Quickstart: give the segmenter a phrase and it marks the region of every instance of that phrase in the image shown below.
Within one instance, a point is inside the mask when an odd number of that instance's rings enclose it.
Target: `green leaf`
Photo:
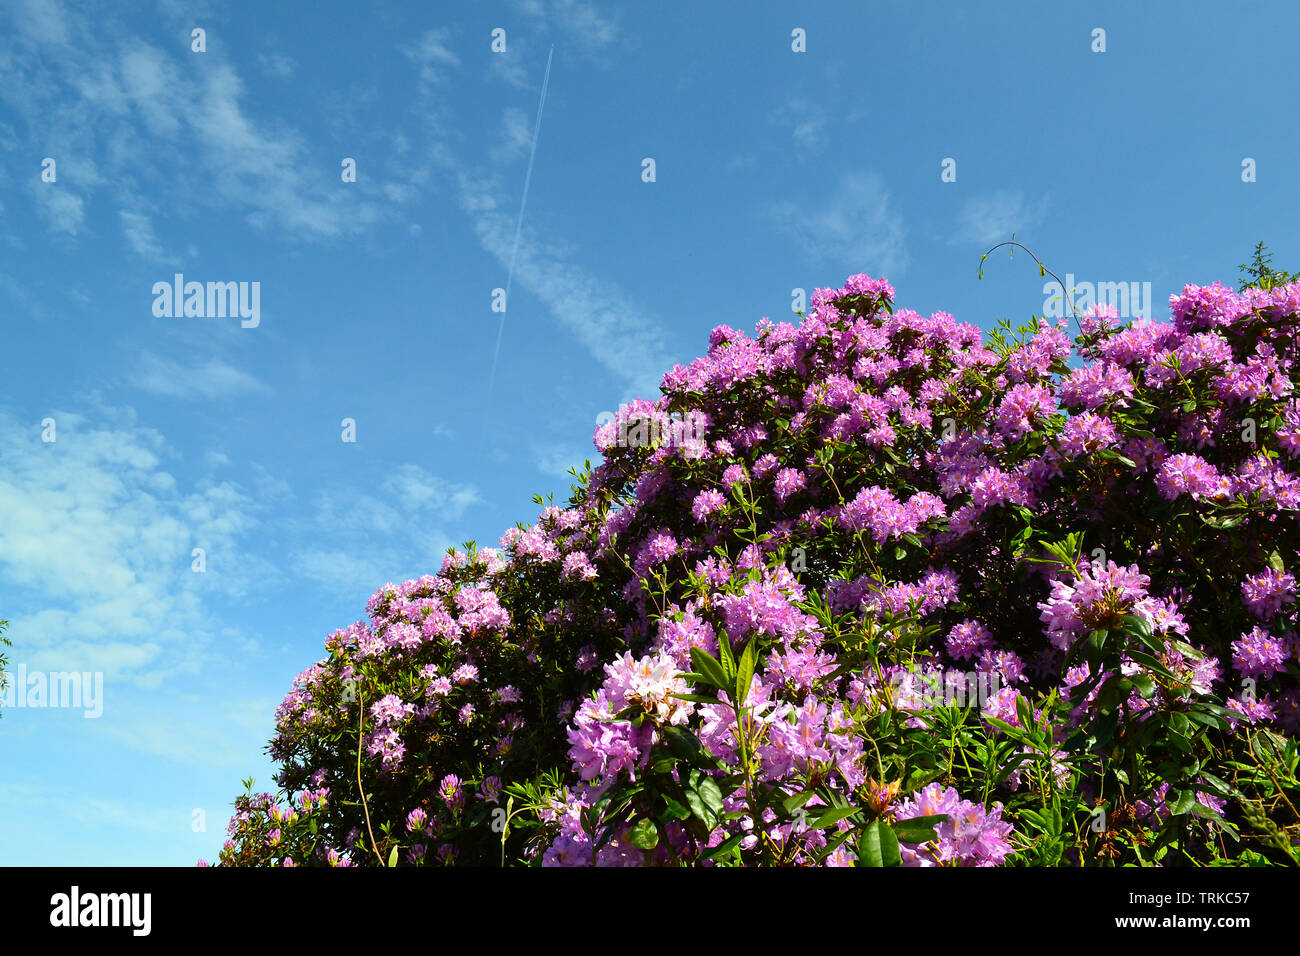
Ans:
[[[863,829],[858,846],[859,859],[865,862],[868,867],[890,867],[901,866],[901,856],[896,835],[888,825],[876,820]]]
[[[1145,643],[1152,637],[1152,630],[1149,622],[1144,618],[1138,615],[1130,614],[1125,617],[1122,624],[1122,630],[1137,637]]]
[[[1091,729],[1094,735],[1096,744],[1103,746],[1112,739],[1118,726],[1119,712],[1115,710],[1111,710],[1093,723]]]
[[[726,631],[719,633],[719,659],[726,682],[723,686],[723,690],[729,690],[736,674],[736,665],[734,655]]]
[[[686,787],[684,791],[684,796],[694,816],[711,829],[716,823],[716,819],[712,814],[697,791]]]
[[[696,790],[706,805],[716,816],[721,817],[724,811],[723,796],[721,791],[716,782],[707,776],[702,776],[696,786]]]
[[[690,650],[692,664],[696,672],[708,683],[724,691],[728,690],[730,685],[722,666],[719,661],[698,647],[693,646]]]
[[[822,829],[832,826],[836,823],[858,812],[858,808],[853,806],[835,807],[817,808],[807,816],[807,826],[811,829]]]
[[[1101,686],[1097,699],[1097,709],[1102,714],[1109,714],[1127,697],[1133,688],[1133,680],[1127,677],[1110,676]]]
[[[1128,653],[1133,662],[1141,664],[1151,671],[1167,678],[1173,679],[1175,677],[1168,669],[1160,659],[1144,652],[1130,650]]]
[[[987,715],[983,715],[983,720],[1006,733],[1013,739],[1019,739],[1025,735],[1025,731],[1002,720]]]
[[[1171,789],[1167,795],[1166,800],[1171,815],[1176,816],[1189,812],[1196,803],[1193,790],[1179,790]]]
[[[1016,698],[1016,706],[1017,714],[1023,727],[1027,729],[1033,726],[1035,722],[1033,715],[1032,706],[1027,697],[1022,695]]]
[[[677,794],[661,793],[660,796],[666,806],[666,815],[671,819],[684,820],[690,817],[692,812],[685,794],[680,794],[680,800]]]
[[[1236,717],[1233,712],[1222,706],[1206,701],[1198,701],[1195,706],[1201,710],[1220,717],[1226,720],[1230,721]]]
[[[948,820],[947,814],[940,814],[895,821],[893,825],[894,832],[900,841],[912,844],[922,844],[936,839],[935,825]]]
[[[733,700],[737,707],[743,707],[748,695],[754,674],[756,663],[756,649],[757,637],[750,639],[743,652],[736,677],[735,692]]]
[[[814,790],[806,790],[788,797],[783,802],[783,806],[787,814],[792,815],[801,807],[807,803],[814,794]]]
[[[839,847],[849,839],[853,834],[853,830],[841,830],[828,837],[825,845],[817,852],[816,856],[819,861],[823,861],[827,858]]]
[[[659,844],[658,830],[654,821],[648,818],[642,817],[632,824],[629,830],[629,839],[633,845],[643,850],[652,850]]]
[[[686,693],[674,693],[669,696],[679,699],[698,703],[716,705],[720,704],[718,698],[698,694]],[[694,675],[697,679],[702,675]]]
[[[1175,639],[1168,642],[1172,649],[1177,651],[1184,657],[1194,661],[1201,660],[1205,657],[1204,653],[1191,645]]]
[[[697,737],[684,727],[677,727],[669,723],[659,728],[659,732],[667,742],[669,749],[673,752],[698,766],[713,766],[716,761]]]
[[[1235,793],[1234,789],[1222,779],[1202,769],[1201,773],[1204,783],[1198,786],[1198,790],[1207,790],[1213,793],[1217,796],[1225,798],[1230,797]]]
[[[716,860],[730,855],[733,850],[738,847],[746,835],[742,833],[731,837],[716,847],[701,856],[701,859],[708,860]]]
[[[390,854],[386,865],[390,868],[395,867],[397,862],[399,851],[399,846],[394,846]]]
[[[1197,801],[1193,801],[1190,812],[1195,815],[1215,822],[1222,823],[1226,822],[1221,815],[1209,807]]]

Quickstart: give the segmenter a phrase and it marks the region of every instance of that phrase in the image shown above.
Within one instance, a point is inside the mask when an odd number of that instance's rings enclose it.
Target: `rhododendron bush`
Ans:
[[[889,283],[856,275],[840,290],[819,290],[799,323],[759,321],[753,337],[720,325],[705,356],[665,374],[659,399],[632,402],[594,433],[602,463],[579,477],[570,500],[507,532],[496,546],[449,552],[439,573],[377,590],[360,621],[327,637],[326,656],[303,672],[277,712],[278,792],[239,797],[221,863],[237,865],[1232,865],[1300,862],[1296,567],[1300,560],[1300,405],[1295,396],[1300,284],[1236,292],[1217,284],[1172,297],[1170,321],[1122,323],[1104,306],[1079,317],[1074,337],[1063,322],[982,332],[949,316],[895,308]]]

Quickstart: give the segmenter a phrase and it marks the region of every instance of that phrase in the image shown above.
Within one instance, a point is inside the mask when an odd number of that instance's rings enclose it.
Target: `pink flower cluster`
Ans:
[[[707,354],[664,375],[659,398],[628,403],[593,438],[603,458],[565,507],[546,507],[532,525],[509,529],[494,548],[450,552],[438,574],[379,589],[366,607],[369,617],[327,637],[328,657],[302,672],[277,712],[276,758],[286,787],[355,787],[357,710],[345,704],[354,685],[366,702],[363,751],[394,829],[420,835],[407,858],[419,864],[495,857],[501,846],[484,817],[505,788],[565,768],[535,850],[546,865],[632,865],[688,859],[737,839],[740,854],[765,852],[793,862],[852,863],[852,845],[819,855],[836,832],[755,808],[755,790],[778,799],[817,788],[866,807],[879,765],[866,724],[894,709],[902,733],[925,727],[900,674],[917,665],[996,677],[1001,687],[983,706],[985,716],[1019,728],[1023,705],[1040,719],[1050,693],[1097,685],[1049,715],[1057,748],[1093,715],[1105,680],[1146,675],[1152,649],[1145,643],[1096,673],[1078,659],[1080,638],[1139,617],[1164,648],[1159,661],[1195,697],[1212,697],[1229,671],[1269,686],[1223,700],[1236,719],[1293,732],[1300,724],[1296,564],[1300,557],[1300,403],[1293,392],[1300,358],[1300,284],[1269,290],[1188,286],[1171,300],[1170,321],[1121,324],[1104,307],[1090,311],[1074,344],[1061,326],[1038,321],[1021,339],[993,341],[947,314],[895,309],[890,284],[859,274],[838,289],[818,289],[800,322],[757,322],[752,336],[725,325],[712,330]],[[724,807],[705,837],[678,818],[656,827],[656,849],[641,851],[621,824],[599,848],[587,820],[609,789],[644,779],[683,731],[697,739],[709,757],[732,767],[752,753],[756,780],[710,770]],[[902,848],[907,865],[998,865],[1012,858],[1012,817],[951,767],[954,782],[931,783],[893,808],[893,820],[943,814],[934,842]],[[749,651],[756,670],[743,706],[712,690],[694,702],[692,648],[721,657],[723,637],[735,657]],[[1120,702],[1124,720],[1143,720],[1190,700],[1166,689]],[[351,778],[323,759],[320,740],[351,731]],[[1069,777],[1072,755],[1056,749],[1047,762],[1059,781]],[[1070,562],[1047,553],[1070,535],[1083,551]]]

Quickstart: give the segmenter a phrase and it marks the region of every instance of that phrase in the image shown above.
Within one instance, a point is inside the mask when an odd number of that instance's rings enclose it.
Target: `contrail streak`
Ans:
[[[515,268],[527,198],[548,84],[553,52],[553,44],[549,52],[539,102],[520,210],[515,233],[505,292],[505,307],[507,311],[513,274]],[[502,311],[489,380],[489,395],[492,392],[501,345],[506,312]]]

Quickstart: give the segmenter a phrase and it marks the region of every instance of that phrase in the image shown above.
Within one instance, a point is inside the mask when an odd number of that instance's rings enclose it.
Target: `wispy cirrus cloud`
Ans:
[[[516,0],[515,7],[522,13],[552,27],[565,38],[573,41],[577,49],[589,55],[599,54],[619,40],[620,32],[615,20],[600,10],[596,4],[587,0]]]
[[[131,385],[154,394],[194,401],[198,400],[211,401],[249,395],[270,395],[271,388],[251,374],[218,358],[210,358],[196,363],[188,364],[160,356],[151,352],[145,352],[129,380]]]
[[[57,0],[21,0],[13,8],[14,20],[20,32],[48,43],[57,44],[66,43],[69,35],[69,19],[66,12]]]
[[[596,361],[624,382],[629,394],[656,394],[663,369],[672,365],[662,327],[613,280],[597,276],[578,263],[580,248],[568,238],[524,223],[516,253],[515,236],[519,226],[518,193],[527,178],[523,165],[530,152],[535,120],[532,108],[506,107],[498,140],[487,149],[486,162],[471,162],[462,155],[454,136],[445,132],[447,114],[442,99],[423,82],[412,109],[421,117],[429,141],[425,150],[430,166],[454,180],[458,202],[482,248],[495,258],[502,270],[503,283],[513,263],[513,283],[536,296],[561,328],[567,330]],[[524,4],[524,12],[541,17],[559,17],[570,29],[585,24],[602,45],[614,41],[615,28],[583,3]],[[425,58],[441,63],[445,57],[433,51],[456,42],[453,36],[439,32],[437,42],[424,45]],[[538,58],[535,83],[541,84],[545,59]],[[510,315],[506,312],[504,330],[508,350]]]
[[[596,277],[565,253],[566,242],[559,236],[543,241],[536,228],[526,227],[515,260],[515,281],[533,293],[557,322],[578,340],[592,357],[639,394],[656,394],[663,369],[671,366],[667,345],[658,323],[612,281]],[[461,209],[468,215],[479,242],[506,270],[511,264],[516,214],[501,207],[495,185],[463,173],[459,179]],[[509,317],[507,312],[506,327],[508,337]]]
[[[168,265],[179,263],[179,259],[166,254],[155,233],[151,217],[146,213],[136,210],[121,209],[119,215],[123,234],[135,254],[145,260]]]
[[[297,64],[293,59],[281,53],[273,53],[269,54],[259,54],[258,62],[264,73],[275,78],[286,78],[292,76]]]
[[[593,460],[599,461],[599,453],[589,444],[584,447],[581,443],[565,441],[549,445],[534,445],[535,465],[539,472],[549,477],[573,480],[569,472],[572,468],[581,474],[585,462]]]
[[[494,164],[501,166],[522,158],[528,154],[532,139],[532,122],[526,111],[517,107],[509,107],[502,113],[498,144],[494,146],[490,155]]]
[[[323,490],[316,495],[312,517],[304,526],[312,529],[308,544],[294,553],[294,566],[309,580],[333,589],[373,589],[383,583],[436,572],[447,549],[463,540],[451,532],[468,510],[482,502],[475,486],[447,481],[417,465],[407,464],[390,469],[378,485],[376,494],[358,493],[350,489]]]
[[[291,579],[331,589],[369,590],[384,582],[436,571],[447,548],[464,540],[459,528],[468,512],[483,502],[477,487],[442,478],[413,463],[390,466],[368,491],[337,483],[316,491],[310,508],[293,508],[294,492],[284,481],[255,467],[241,467],[239,480],[212,477],[210,471],[230,467],[230,457],[218,451],[200,456],[207,475],[183,482],[176,477],[185,462],[159,431],[140,425],[130,408],[100,407],[84,414],[53,410],[54,442],[41,441],[42,428],[0,410],[0,580],[17,662],[49,671],[103,671],[107,682],[166,689],[174,678],[202,676],[206,664],[229,659],[233,648],[243,655],[259,653],[256,640],[216,624],[210,602],[263,594]],[[292,541],[282,567],[263,556],[268,542]],[[197,573],[195,548],[202,549],[202,573]]]
[[[12,138],[36,143],[58,162],[58,183],[36,185],[33,198],[52,233],[76,238],[85,226],[88,204],[104,193],[118,211],[125,241],[137,255],[159,260],[163,253],[139,191],[149,182],[157,208],[189,208],[196,204],[225,212],[242,213],[251,225],[298,243],[331,240],[359,234],[383,221],[404,218],[402,194],[394,196],[391,186],[407,182],[404,165],[394,162],[388,175],[378,162],[350,189],[341,189],[315,172],[309,139],[289,120],[267,117],[255,108],[236,65],[213,46],[205,55],[205,70],[185,69],[188,47],[163,50],[121,26],[111,12],[102,17],[69,16],[56,0],[31,0],[0,13],[0,30],[11,34],[12,43],[0,61],[0,101],[18,120]],[[426,80],[457,61],[432,30],[412,48]],[[285,77],[293,66],[284,56],[262,54],[261,69]],[[75,168],[94,155],[100,168]]]
[[[952,241],[956,243],[968,243],[986,246],[1011,237],[1012,233],[1022,233],[1043,221],[1048,205],[1046,197],[1031,201],[1020,190],[1002,190],[987,195],[969,199],[963,205]]]
[[[789,130],[798,155],[820,152],[828,142],[829,115],[827,109],[814,99],[791,94],[771,114],[773,124]]]
[[[418,67],[418,78],[422,88],[444,85],[451,73],[460,68],[460,59],[452,49],[452,32],[446,28],[428,30],[421,34],[415,43],[402,46],[401,51]]]
[[[818,199],[801,202],[791,200],[769,204],[766,215],[823,268],[838,267],[855,273],[864,271],[880,276],[891,277],[900,273],[908,263],[902,219],[892,207],[891,196],[880,176],[869,171],[845,175],[833,192]]]
[[[85,204],[83,198],[75,192],[51,184],[35,187],[34,195],[51,232],[77,236],[85,220]]]
[[[101,409],[96,417],[53,411],[54,442],[41,441],[42,429],[0,412],[0,572],[5,584],[13,637],[27,660],[52,670],[98,670],[115,677],[152,685],[170,674],[196,672],[213,635],[202,605],[207,590],[241,593],[266,570],[252,559],[228,560],[258,523],[260,507],[237,483],[202,479],[184,488],[164,465],[177,456],[158,431],[138,425],[131,409]],[[207,549],[208,574],[194,574],[191,561],[194,547]]]

